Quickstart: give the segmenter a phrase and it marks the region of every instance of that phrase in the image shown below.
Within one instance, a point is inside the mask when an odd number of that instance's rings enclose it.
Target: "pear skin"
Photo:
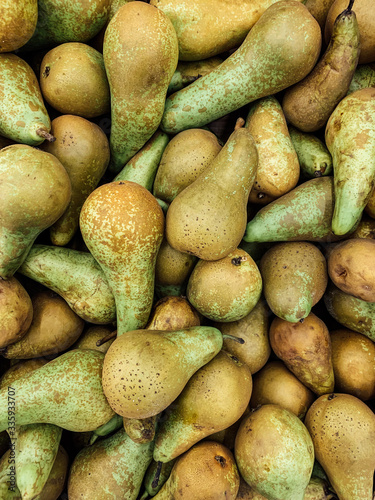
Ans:
[[[136,443],[147,443],[153,441],[155,437],[156,425],[158,416],[157,415],[143,419],[129,418],[123,417],[123,423],[124,429],[128,436]]]
[[[314,462],[314,447],[308,430],[296,415],[277,405],[269,404],[261,407],[243,420],[236,436],[235,447],[235,457],[241,475],[250,486],[270,500],[303,500],[305,491],[310,479]]]
[[[103,270],[116,301],[117,336],[127,331],[145,327],[149,317],[153,301],[156,257],[163,237],[164,229],[164,215],[154,196],[145,188],[134,182],[128,181],[116,181],[103,185],[93,191],[85,201],[80,214],[80,227],[83,238],[91,253]]]
[[[101,352],[106,353],[108,349],[113,342],[114,338],[110,339],[99,346],[97,343],[106,337],[113,332],[113,327],[104,325],[92,325],[87,328],[79,338],[72,348],[77,349],[92,349],[97,350]]]
[[[308,387],[319,396],[333,391],[334,385],[334,374],[332,360],[332,354],[330,338],[328,329],[322,320],[311,312],[302,322],[292,323],[276,317],[271,324],[269,335],[271,346],[274,352],[298,378],[302,383]]]
[[[259,98],[276,93],[303,79],[314,66],[320,53],[321,43],[320,27],[304,5],[294,0],[275,3],[267,9],[253,27],[240,47],[216,69],[185,88],[175,93],[166,100],[165,109],[160,127],[167,133],[177,133],[184,129],[203,126]]]
[[[322,466],[340,500],[373,500],[373,479],[375,464],[375,452],[373,444],[375,439],[375,415],[367,405],[357,398],[349,394],[333,393],[333,394],[320,396],[311,406],[305,418],[305,424],[311,435],[315,450],[316,458]]]
[[[169,330],[171,331],[200,325],[200,319],[199,315],[185,297],[169,296],[158,300],[154,305],[147,325],[145,329],[154,330]]]
[[[331,115],[326,126],[325,134],[326,144],[333,158],[335,202],[334,212],[332,220],[332,231],[337,235],[344,235],[351,231],[359,220],[373,189],[375,181],[375,88],[369,88],[356,91],[342,99]]]
[[[30,39],[34,32],[36,27],[38,16],[38,7],[37,0],[27,0],[20,2],[14,2],[11,0],[7,0],[2,2],[0,9],[0,25],[1,39],[0,52],[13,52],[21,47]]]
[[[372,240],[375,238],[375,220],[369,217],[365,214],[363,214],[359,223],[354,231],[349,235],[345,237],[345,239],[360,238],[364,238]]]
[[[105,324],[115,321],[116,317],[115,300],[102,270],[94,258],[90,253],[62,247],[43,245],[33,245],[25,260],[18,271],[22,274],[49,288],[61,296],[68,304],[76,314],[86,321],[96,324]]]
[[[110,139],[111,157],[110,170],[115,173],[119,172],[124,166],[144,145],[156,131],[162,118],[168,86],[177,66],[178,58],[178,46],[177,35],[169,18],[159,9],[141,1],[132,1],[119,8],[106,29],[103,48],[104,61],[111,92],[111,126]]]
[[[0,380],[0,389],[7,387],[14,381],[19,379],[38,368],[43,366],[49,361],[45,358],[35,358],[33,359],[25,360],[21,360],[16,363],[9,368],[2,376]]]
[[[209,362],[220,350],[222,346],[222,336],[218,329],[211,327],[198,326],[181,330],[173,331],[139,330],[127,332],[117,337],[105,355],[103,374],[103,389],[109,403],[115,412],[123,417],[134,418],[146,418],[158,414],[173,402],[181,392],[192,375],[202,366]]]
[[[312,134],[302,132],[291,125],[289,125],[289,133],[300,164],[301,174],[303,178],[311,179],[323,176],[332,175],[333,166],[332,163],[332,158],[325,144],[319,138]]]
[[[40,368],[12,383],[17,398],[16,417],[17,425],[23,425],[35,423],[50,423],[71,431],[82,432],[93,430],[105,423],[112,417],[113,413],[104,395],[102,385],[102,370],[104,354],[93,350],[84,350],[78,349],[66,352]],[[6,429],[8,425],[7,405],[8,397],[8,388],[6,387],[0,390],[0,430]]]
[[[349,87],[348,94],[360,89],[370,87],[375,87],[375,64],[362,64],[358,65],[355,71]]]
[[[10,278],[20,266],[25,259],[32,245],[39,234],[54,223],[63,214],[71,199],[71,184],[68,174],[59,160],[50,154],[30,146],[17,144],[0,150],[0,183],[3,194],[0,207],[0,276],[4,279]]]
[[[330,8],[334,1],[335,0],[306,0],[305,5],[309,11],[318,22],[323,32],[324,30],[326,19]]]
[[[173,93],[183,88],[202,76],[207,74],[220,65],[223,61],[223,57],[212,57],[199,61],[179,61],[175,72],[168,87],[168,94]]]
[[[238,247],[245,231],[247,219],[247,203],[250,191],[255,178],[258,161],[258,156],[254,140],[250,133],[247,129],[241,128],[233,132],[220,152],[205,170],[200,174],[196,180],[182,191],[172,202],[167,212],[166,221],[166,237],[169,244],[178,251],[192,254],[204,260],[217,260],[223,258]]]
[[[196,443],[205,437],[225,429],[236,422],[244,412],[250,400],[252,388],[252,380],[250,371],[247,365],[242,363],[234,356],[224,351],[220,351],[213,359],[193,375],[176,401],[168,409],[165,417],[157,430],[155,441],[154,456],[155,461],[167,462],[177,457],[189,449]]]

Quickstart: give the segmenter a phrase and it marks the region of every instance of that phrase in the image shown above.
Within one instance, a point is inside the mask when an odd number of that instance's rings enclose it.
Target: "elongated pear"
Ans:
[[[136,500],[141,487],[144,475],[152,459],[153,442],[142,444],[134,443],[122,429],[110,437],[102,440],[89,447],[84,448],[75,458],[70,470],[68,485],[69,500],[77,500],[84,497],[94,500]]]
[[[161,127],[165,132],[176,133],[187,128],[200,127],[262,97],[274,94],[299,81],[309,73],[315,64],[319,55],[321,46],[321,34],[319,25],[304,5],[294,0],[283,1],[270,5],[253,27],[240,47],[216,69],[185,88],[175,93],[167,99]]]
[[[30,66],[25,61],[15,54],[9,53],[0,54],[0,93],[2,97],[0,104],[0,134],[17,142],[33,146],[41,144],[45,138],[52,141],[54,137],[50,134],[51,122],[43,101],[38,81],[34,72]]]
[[[310,479],[314,462],[314,446],[307,429],[298,417],[277,405],[267,404],[252,413],[243,420],[236,436],[235,447],[235,457],[241,475],[250,486],[270,500],[303,500],[305,491]]]
[[[20,48],[30,39],[34,32],[36,27],[38,16],[38,7],[37,0],[23,0],[19,2],[14,2],[11,0],[5,0],[1,3],[0,10],[0,29],[1,37],[0,52],[11,52]]]
[[[224,147],[208,167],[201,173],[197,179],[180,193],[172,202],[167,212],[166,221],[166,237],[170,245],[177,250],[192,254],[204,260],[217,260],[223,258],[236,249],[242,238],[246,227],[247,215],[247,203],[250,190],[254,182],[258,161],[258,156],[255,143],[249,131],[245,129],[239,129],[232,133]]]
[[[302,132],[291,125],[288,128],[293,145],[298,157],[302,177],[311,179],[317,177],[332,175],[333,166],[332,163],[332,158],[325,144],[317,137],[315,135]]]
[[[163,462],[167,462],[187,451],[193,445],[205,437],[225,429],[237,421],[243,414],[250,400],[252,388],[252,378],[248,366],[242,363],[234,356],[224,351],[220,351],[211,361],[197,371],[191,378],[180,395],[168,410],[156,433],[154,455],[154,460]]]
[[[129,181],[136,182],[144,187],[151,192],[161,159],[165,149],[169,142],[169,137],[159,129],[141,149],[124,167],[115,178],[114,181],[126,180]]]
[[[145,187],[130,181],[116,181],[101,186],[91,193],[83,205],[80,216],[80,226],[83,238],[88,248],[103,270],[116,301],[117,329],[117,336],[127,331],[142,328],[147,324],[153,301],[156,257],[163,237],[164,227],[164,216],[162,210],[153,195]]]
[[[71,197],[71,184],[67,173],[59,160],[52,155],[30,146],[16,144],[0,150],[0,183],[2,194],[0,202],[0,276],[4,279],[10,278],[17,270],[25,259],[37,236],[44,230],[52,225],[63,213],[67,207]]]
[[[158,414],[173,402],[182,391],[190,378],[198,369],[210,361],[221,349],[223,340],[220,331],[212,327],[197,326],[186,329],[174,331],[138,330],[124,333],[115,340],[105,355],[103,371],[103,389],[110,405],[117,414],[130,418],[145,418]]]
[[[288,193],[264,207],[248,222],[245,234],[243,238],[245,242],[290,241],[311,241],[332,242],[341,238],[333,234],[331,228],[332,216],[334,208],[333,177],[327,176],[306,181]]]
[[[22,265],[18,271],[22,274],[49,288],[60,295],[68,304],[76,314],[86,321],[96,324],[107,324],[115,321],[116,315],[115,300],[102,269],[90,253],[61,247],[35,244],[31,249]]]
[[[144,2],[132,1],[120,7],[109,23],[105,33],[103,49],[103,55],[111,93],[111,130],[110,137],[111,157],[110,170],[116,173],[137,153],[156,131],[162,118],[168,86],[177,66],[178,58],[178,46],[177,35],[171,22],[163,12]]]
[[[71,431],[84,432],[93,430],[107,422],[114,415],[104,395],[102,385],[102,370],[104,354],[97,351],[76,349],[66,352],[30,374],[15,381],[11,386],[16,395],[16,419],[17,425],[23,425],[37,423],[50,423]],[[0,390],[0,431],[8,428],[8,388],[6,387]]]
[[[359,220],[370,196],[375,182],[375,88],[367,88],[351,93],[340,102],[331,115],[328,121],[325,132],[326,144],[333,158],[334,176],[335,204],[332,222],[332,231],[338,235],[344,235],[351,231]]]
[[[375,442],[375,415],[368,406],[359,399],[349,394],[332,393],[334,394],[320,396],[311,406],[305,418],[305,424],[311,436],[314,446],[317,460],[322,466],[340,500],[373,500],[373,480],[375,465],[375,451],[373,443]]]

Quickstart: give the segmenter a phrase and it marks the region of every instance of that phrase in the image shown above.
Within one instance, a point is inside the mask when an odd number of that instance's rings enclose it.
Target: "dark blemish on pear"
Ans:
[[[220,464],[222,467],[223,468],[227,467],[226,466],[226,461],[224,457],[219,455],[217,455],[216,457],[215,455],[215,460],[217,460]]]

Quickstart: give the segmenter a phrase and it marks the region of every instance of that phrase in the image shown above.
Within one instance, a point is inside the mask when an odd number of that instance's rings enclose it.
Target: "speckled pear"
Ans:
[[[30,39],[34,32],[36,27],[38,15],[38,5],[37,0],[23,0],[16,2],[12,0],[2,0],[0,8],[0,31],[1,35],[0,48],[0,52],[11,52],[20,48]]]
[[[111,126],[110,139],[111,155],[110,170],[116,173],[137,153],[156,131],[162,118],[168,86],[177,66],[178,58],[178,44],[176,32],[170,20],[161,10],[141,1],[132,1],[119,8],[106,29],[103,48],[104,61],[111,92]]]
[[[314,178],[323,176],[332,175],[333,166],[332,165],[332,158],[325,144],[319,138],[312,134],[302,132],[290,125],[289,127],[289,131],[293,146],[297,154],[300,166],[302,178]]]
[[[278,92],[303,79],[313,68],[319,55],[321,46],[321,33],[319,25],[304,5],[294,0],[283,0],[272,5],[267,9],[253,27],[240,47],[216,69],[185,88],[175,93],[167,99],[161,126],[166,133],[176,133],[187,128],[201,127],[255,100]]]
[[[154,291],[155,267],[156,257],[163,237],[164,227],[164,215],[154,196],[144,187],[134,182],[128,181],[115,181],[101,186],[91,193],[83,205],[80,216],[80,227],[83,238],[90,251],[103,270],[116,301],[117,329],[117,336],[127,331],[142,328],[146,325],[152,306]]]

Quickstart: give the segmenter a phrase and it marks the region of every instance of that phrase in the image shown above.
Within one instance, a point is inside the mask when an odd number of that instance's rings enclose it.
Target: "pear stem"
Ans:
[[[230,339],[240,344],[244,344],[245,342],[246,341],[242,338],[241,338],[226,334],[224,334],[222,335],[223,339],[225,338]]]
[[[245,123],[245,120],[241,117],[239,117],[236,121],[236,123],[234,129],[235,131],[243,127]]]
[[[41,128],[40,128],[36,130],[36,134],[41,137],[45,139],[50,142],[53,142],[57,139],[45,129]]]
[[[354,0],[350,0],[349,3],[349,4],[346,10],[347,12],[351,12],[354,2]]]
[[[96,346],[99,347],[108,341],[117,336],[117,330],[113,331],[115,332],[112,332],[96,342]]]
[[[157,468],[155,474],[155,476],[153,480],[151,485],[153,489],[157,488],[159,480],[162,467],[162,462],[158,461],[157,464]]]

